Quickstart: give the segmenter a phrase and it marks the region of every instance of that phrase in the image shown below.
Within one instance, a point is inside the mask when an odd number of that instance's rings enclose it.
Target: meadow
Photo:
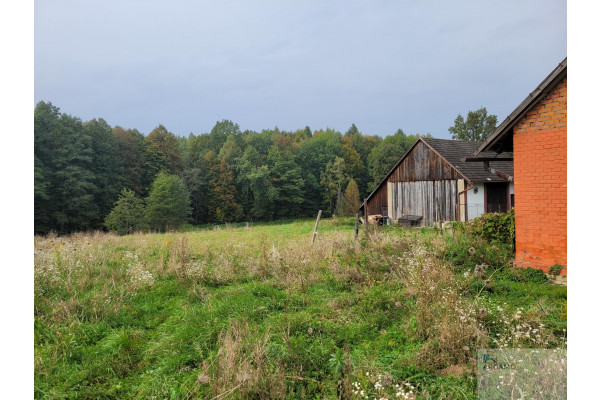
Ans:
[[[35,259],[35,397],[42,399],[279,399],[383,399],[476,399],[477,385],[475,360],[477,348],[566,348],[567,288],[549,283],[541,271],[513,269],[511,244],[490,242],[459,226],[446,230],[376,227],[367,238],[362,228],[358,240],[354,239],[352,219],[325,219],[318,229],[323,239],[311,244],[312,219],[278,223],[212,226],[181,232],[119,236],[102,232],[61,236],[35,236]]]

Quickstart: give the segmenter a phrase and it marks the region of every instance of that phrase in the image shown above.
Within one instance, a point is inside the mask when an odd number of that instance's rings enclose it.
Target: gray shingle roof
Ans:
[[[466,157],[473,157],[475,152],[482,142],[475,142],[430,138],[420,138],[444,158],[457,170],[471,182],[505,182],[505,180],[496,175],[485,170],[483,162],[464,162],[459,159]],[[514,177],[513,161],[492,161],[489,166]],[[496,157],[500,156],[495,151],[480,152],[477,157]]]

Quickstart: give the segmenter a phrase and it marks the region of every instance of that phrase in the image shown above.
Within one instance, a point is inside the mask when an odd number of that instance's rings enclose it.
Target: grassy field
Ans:
[[[348,219],[323,220],[319,230],[324,240],[310,243],[314,221],[291,221],[275,224],[210,227],[178,233],[119,236],[104,233],[35,238],[35,397],[53,399],[136,398],[140,399],[249,398],[363,398],[476,399],[475,355],[478,347],[566,347],[567,287],[548,284],[543,273],[510,269],[512,253],[509,245],[491,244],[467,233],[379,228],[367,241],[362,230],[358,241],[353,240],[353,221]]]

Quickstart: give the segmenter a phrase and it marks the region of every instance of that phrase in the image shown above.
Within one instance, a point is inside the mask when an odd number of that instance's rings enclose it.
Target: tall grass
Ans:
[[[324,240],[310,244],[313,221],[295,221],[285,224],[226,226],[194,232],[119,236],[101,233],[35,237],[35,397],[40,398],[333,398],[475,398],[474,356],[477,348],[511,346],[553,347],[566,345],[566,289],[543,283],[529,283],[511,279],[512,272],[505,261],[511,257],[497,244],[495,249],[475,237],[383,228],[354,241],[351,220],[323,220],[319,229]],[[479,277],[473,269],[483,264],[488,265]]]

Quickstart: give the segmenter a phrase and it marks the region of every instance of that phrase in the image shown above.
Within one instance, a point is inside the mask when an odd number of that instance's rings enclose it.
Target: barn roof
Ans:
[[[430,138],[421,138],[427,144],[443,158],[466,179],[471,182],[504,182],[507,181],[494,174],[485,170],[482,162],[469,162],[461,161],[461,158],[468,157],[472,157],[476,149],[481,146],[482,142],[464,141]],[[514,173],[512,161],[491,161],[489,166],[512,176]],[[496,152],[491,151],[489,152],[482,152],[477,156],[485,158],[494,158],[499,156]]]
[[[471,162],[461,161],[461,158],[472,157],[476,149],[481,146],[483,142],[453,140],[432,138],[419,138],[390,170],[374,190],[367,198],[367,202],[372,197],[387,180],[393,172],[402,162],[418,143],[422,142],[441,157],[465,179],[471,183],[492,182],[507,182],[507,181],[492,173],[485,170],[483,161],[479,162]],[[489,166],[510,176],[514,176],[513,161],[490,161]],[[492,151],[479,153],[479,157],[486,158],[494,158],[502,156]]]
[[[545,97],[545,95],[557,85],[567,74],[567,58],[565,58],[538,86],[534,91],[530,93],[526,99],[514,110],[476,150],[476,155],[483,151],[493,150],[498,152],[505,151],[512,151],[512,138],[513,128],[521,119],[530,110]]]

